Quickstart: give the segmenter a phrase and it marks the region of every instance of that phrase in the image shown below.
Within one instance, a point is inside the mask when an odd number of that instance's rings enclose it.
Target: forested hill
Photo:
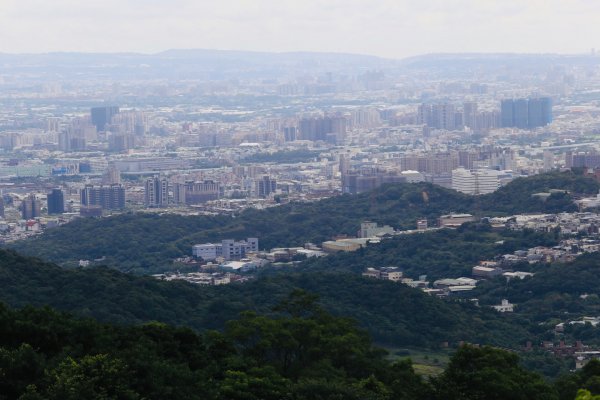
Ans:
[[[544,200],[531,195],[552,189],[564,189],[575,193],[594,194],[598,192],[600,185],[594,180],[569,172],[555,172],[516,180],[493,194],[473,197],[427,183],[387,185],[371,192],[354,196],[344,195],[312,203],[295,203],[263,210],[248,210],[235,217],[187,217],[172,215],[129,214],[100,219],[80,219],[61,227],[52,229],[37,237],[11,244],[10,247],[24,253],[62,264],[83,259],[98,259],[106,257],[103,263],[122,271],[138,273],[163,272],[174,258],[191,254],[192,244],[216,241],[227,238],[242,239],[248,237],[259,237],[261,248],[300,246],[307,242],[319,243],[340,234],[355,235],[362,221],[367,219],[399,229],[414,228],[418,218],[428,218],[432,224],[438,216],[451,212],[469,212],[479,216],[532,212],[554,212],[575,210],[571,195],[558,193]]]
[[[489,347],[463,346],[456,351],[444,371],[432,380],[415,374],[410,360],[390,360],[382,350],[373,347],[368,336],[348,319],[331,315],[314,303],[314,297],[302,291],[296,291],[279,304],[276,318],[247,312],[240,318],[229,322],[225,331],[198,334],[190,330],[156,323],[128,327],[100,324],[92,320],[82,320],[58,313],[50,308],[11,310],[0,303],[0,398],[8,400],[105,400],[112,399],[253,400],[335,400],[415,400],[420,399],[443,400],[478,399],[513,400],[573,400],[581,387],[597,394],[600,364],[593,360],[580,371],[549,382],[522,367],[516,354]],[[589,391],[579,391],[579,399],[592,399]]]
[[[492,260],[502,255],[538,246],[553,247],[559,242],[558,232],[544,233],[527,230],[518,231],[493,229],[488,223],[474,223],[463,224],[459,229],[444,229],[418,234],[400,235],[376,244],[369,245],[355,252],[341,252],[325,257],[308,259],[300,265],[299,269],[308,271],[351,272],[358,274],[362,273],[366,267],[392,266],[399,267],[403,272],[405,277],[416,279],[425,274],[430,281],[451,277],[470,276],[473,267],[483,260]]]
[[[235,319],[241,311],[250,310],[270,314],[274,306],[297,287],[319,295],[322,306],[332,313],[353,318],[372,335],[377,342],[397,346],[437,347],[443,341],[455,342],[463,340],[467,342],[516,347],[529,338],[528,325],[509,316],[504,316],[487,309],[477,308],[468,303],[451,303],[429,296],[416,289],[387,281],[367,279],[355,274],[317,272],[276,274],[240,285],[236,284],[216,287],[204,287],[181,282],[161,282],[148,277],[137,277],[106,268],[68,270],[8,251],[0,250],[0,302],[19,307],[29,304],[37,306],[49,305],[58,309],[112,323],[127,324],[155,321],[187,326],[199,330],[223,328],[228,320]]]
[[[564,264],[558,263],[548,266],[540,266],[535,272],[535,276],[522,280],[515,280],[508,283],[499,279],[487,281],[478,286],[473,295],[479,298],[481,304],[494,304],[502,298],[509,298],[518,305],[518,313],[537,323],[547,322],[552,328],[558,321],[571,320],[576,320],[584,316],[593,316],[600,315],[600,299],[598,291],[600,287],[600,258],[598,253],[587,253],[573,262]],[[584,325],[574,325],[566,324],[566,331],[586,342],[600,343],[598,328],[593,328],[590,324]]]

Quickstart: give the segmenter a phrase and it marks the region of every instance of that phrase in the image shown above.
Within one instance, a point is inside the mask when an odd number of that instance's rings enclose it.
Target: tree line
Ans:
[[[356,399],[509,400],[570,400],[600,393],[600,362],[591,362],[579,372],[562,376],[551,383],[522,367],[516,354],[489,347],[463,346],[456,351],[442,374],[429,379],[417,375],[409,359],[392,361],[383,350],[373,346],[368,335],[349,319],[329,314],[317,305],[315,296],[296,289],[273,308],[270,316],[247,312],[230,321],[222,332],[210,331],[201,335],[189,329],[155,322],[132,326],[102,324],[91,319],[79,319],[50,309],[26,307],[16,311],[0,304],[0,398],[8,400],[145,399],[288,399],[292,400],[315,399]]]

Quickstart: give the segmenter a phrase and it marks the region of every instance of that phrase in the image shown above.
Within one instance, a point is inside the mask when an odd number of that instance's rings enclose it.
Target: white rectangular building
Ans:
[[[500,186],[500,177],[503,173],[499,171],[490,169],[482,169],[468,170],[463,168],[459,168],[452,171],[452,189],[464,193],[472,195],[477,195],[491,193],[497,190]]]
[[[222,240],[221,244],[214,244],[210,243],[193,245],[192,252],[195,257],[201,258],[206,261],[212,261],[219,257],[222,257],[226,260],[233,260],[240,259],[246,256],[246,254],[253,252],[258,252],[259,247],[257,238],[248,238],[247,240],[237,241],[230,239]]]
[[[204,244],[198,244],[193,246],[193,257],[201,258],[206,261],[210,261],[214,260],[218,257],[222,257],[222,244],[217,244],[208,243]]]

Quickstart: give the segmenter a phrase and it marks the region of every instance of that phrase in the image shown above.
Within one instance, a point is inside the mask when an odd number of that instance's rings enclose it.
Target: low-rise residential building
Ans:
[[[479,265],[472,268],[472,275],[475,277],[485,279],[493,278],[493,277],[501,275],[504,271],[500,268],[494,267],[487,267]]]
[[[470,214],[450,214],[444,215],[439,217],[438,222],[439,227],[457,227],[467,222],[471,222],[476,219]]]
[[[501,304],[492,306],[495,310],[502,313],[509,312],[513,312],[514,310],[514,304],[510,303],[507,299],[502,299]]]
[[[222,256],[222,247],[220,244],[207,243],[203,244],[198,244],[193,246],[192,251],[193,255],[198,258],[201,258],[206,261],[210,261],[214,260],[218,257]]]
[[[208,261],[216,260],[218,257],[222,257],[226,260],[235,260],[243,258],[249,253],[258,251],[258,238],[248,238],[247,240],[237,241],[230,239],[223,240],[220,244],[207,243],[194,245],[192,249],[192,252],[195,257]]]
[[[572,325],[584,325],[589,324],[594,327],[597,327],[600,323],[600,317],[590,317],[584,316],[582,319],[578,320],[570,321],[569,324]]]
[[[238,272],[248,272],[256,270],[258,266],[255,262],[247,259],[244,259],[239,261],[227,261],[221,264],[220,263],[220,268],[224,270],[228,270]]]
[[[400,268],[394,267],[385,267],[378,269],[370,267],[365,270],[362,274],[362,276],[378,279],[387,280],[397,282],[401,281],[403,276],[403,272],[398,269]]]
[[[575,352],[575,369],[578,370],[582,368],[590,361],[594,359],[600,359],[600,351],[581,351],[579,352]]]
[[[212,273],[202,272],[193,272],[191,273],[169,273],[152,275],[154,278],[167,281],[182,280],[191,283],[203,285],[218,285],[229,284],[237,277],[233,274],[216,272]]]
[[[519,271],[515,271],[513,272],[506,272],[502,273],[503,276],[507,278],[507,280],[518,278],[516,279],[524,279],[527,277],[531,277],[535,274],[532,273]]]
[[[398,269],[399,268],[393,267],[385,267],[380,269],[381,272],[380,279],[393,281],[397,282],[401,280],[403,276],[403,272]]]
[[[422,231],[424,231],[428,229],[428,220],[426,219],[421,219],[417,220],[417,230]]]
[[[319,250],[310,249],[306,249],[302,247],[292,247],[290,248],[274,248],[269,252],[264,254],[267,260],[274,262],[286,262],[291,261],[297,256],[303,256],[307,258],[314,257],[321,257],[327,254]]]
[[[306,256],[307,258],[316,257],[322,257],[326,255],[326,253],[322,251],[313,249],[304,249],[304,248],[297,251],[297,254]]]
[[[378,279],[380,278],[381,274],[379,270],[375,268],[370,267],[366,269],[362,274],[363,277],[366,277]]]
[[[386,225],[382,226],[378,226],[378,224],[373,222],[366,221],[366,222],[361,223],[361,228],[359,234],[360,238],[368,238],[385,235],[387,234],[391,235],[395,233],[395,229],[390,226]]]
[[[472,285],[457,285],[455,286],[450,286],[446,288],[447,294],[448,295],[459,295],[471,291],[476,287]]]
[[[425,279],[414,280],[410,278],[403,278],[400,282],[410,287],[423,289],[427,289],[429,286],[430,282],[425,280]]]
[[[435,288],[447,288],[455,286],[469,286],[472,288],[476,286],[477,280],[470,278],[463,277],[454,279],[447,278],[434,281],[433,286]]]
[[[331,253],[340,252],[338,251],[352,252],[366,246],[368,242],[375,243],[377,242],[368,238],[351,238],[347,239],[343,239],[332,241],[327,241],[322,243],[322,247],[325,252]]]

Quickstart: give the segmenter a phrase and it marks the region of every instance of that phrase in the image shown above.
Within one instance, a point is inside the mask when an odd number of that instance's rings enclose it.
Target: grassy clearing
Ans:
[[[418,374],[426,376],[433,376],[441,374],[448,363],[453,349],[437,350],[420,349],[410,348],[387,348],[389,355],[388,357],[393,360],[398,360],[410,358],[412,360],[414,369]]]

